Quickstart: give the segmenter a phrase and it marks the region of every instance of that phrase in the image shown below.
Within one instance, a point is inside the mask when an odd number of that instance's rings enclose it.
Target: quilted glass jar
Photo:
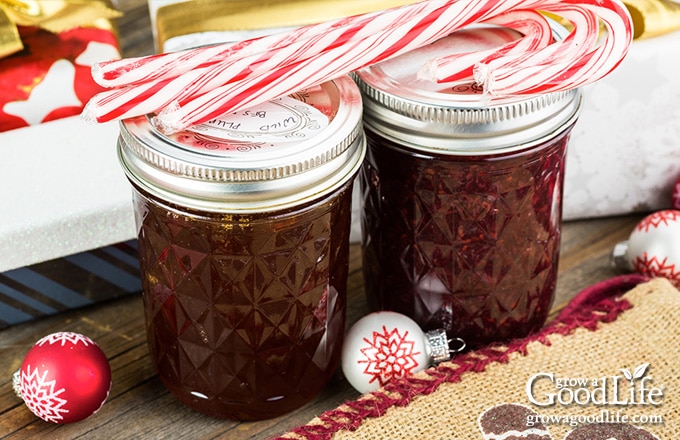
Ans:
[[[475,82],[439,83],[421,78],[418,71],[428,59],[441,54],[481,50],[513,40],[512,31],[500,28],[482,28],[458,32],[427,47],[357,72],[356,79],[364,96],[364,122],[368,146],[367,159],[361,175],[363,207],[362,213],[363,267],[369,304],[373,309],[390,310],[409,315],[426,330],[445,328],[450,337],[462,337],[469,347],[526,335],[544,324],[554,296],[559,255],[561,224],[561,204],[566,144],[581,107],[581,93],[577,90],[543,95],[497,98],[488,97]]]
[[[350,78],[345,77],[167,136],[155,129],[149,116],[122,121],[118,147],[121,163],[133,187],[147,329],[151,355],[163,383],[182,403],[214,417],[251,420],[273,417],[300,407],[322,389],[338,365],[345,319],[352,185],[365,153],[359,90]]]

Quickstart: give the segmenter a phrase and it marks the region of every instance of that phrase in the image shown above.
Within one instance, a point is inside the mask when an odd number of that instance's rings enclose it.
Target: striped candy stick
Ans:
[[[532,93],[563,90],[581,86],[604,76],[616,67],[626,53],[632,38],[632,28],[626,8],[617,0],[603,0],[595,5],[572,0],[567,4],[572,6],[572,17],[576,8],[581,8],[583,18],[577,21],[572,37],[550,45],[535,52],[522,63],[499,69],[501,73],[479,70],[477,80],[484,85],[488,94],[513,94]],[[309,62],[277,72],[276,78],[266,75],[259,84],[256,78],[246,84],[227,85],[197,97],[159,115],[157,120],[159,127],[170,132],[181,130],[191,125],[207,121],[225,112],[234,111],[302,88],[311,86],[361,67],[381,61],[393,55],[380,41],[372,40],[367,45],[365,41],[350,47],[344,47],[341,53],[327,52],[312,60],[316,66],[323,65],[322,73]],[[414,36],[413,46],[423,45],[467,24],[477,21],[486,14],[493,16],[518,7],[561,11],[566,9],[562,2],[555,0],[494,4],[490,10],[484,1],[469,2],[459,8],[460,3],[454,3],[433,21],[432,28],[442,32],[427,34],[433,39],[416,41],[423,33]],[[595,41],[600,27],[592,25],[592,13],[601,18],[610,31],[600,45],[574,60],[575,47],[586,47],[582,51],[589,50],[586,43]],[[447,20],[448,26],[436,27],[438,19]],[[400,49],[411,50],[410,45],[404,45]],[[544,84],[547,78],[552,79],[554,83]],[[591,24],[584,30],[584,24]]]
[[[116,66],[122,76],[117,76],[116,83],[124,77],[133,82],[126,87],[103,92],[93,97],[83,113],[86,119],[102,122],[114,119],[130,117],[153,112],[170,104],[201,95],[223,85],[235,82],[242,79],[283,69],[287,65],[312,58],[327,50],[341,50],[353,41],[361,41],[367,38],[378,38],[382,32],[390,32],[403,28],[405,23],[421,23],[424,17],[436,17],[436,12],[445,1],[423,3],[420,8],[399,8],[379,14],[371,13],[355,18],[351,23],[346,19],[328,26],[320,25],[309,26],[306,31],[293,30],[288,37],[272,37],[275,45],[271,50],[254,49],[267,39],[256,39],[251,43],[241,43],[243,51],[233,53],[229,62],[221,61],[212,63],[192,64],[189,54],[196,52],[194,61],[203,62],[208,55],[218,53],[216,48],[201,48],[176,54],[149,57],[149,62],[140,59],[108,62],[99,66],[98,71],[103,72],[103,67]],[[178,71],[172,69],[182,59],[182,75],[175,75]],[[230,53],[233,46],[227,45],[223,53]],[[283,41],[293,41],[299,38],[295,43],[278,45]],[[130,70],[130,66],[139,65],[136,69]],[[323,29],[327,29],[326,34],[319,34]],[[144,76],[148,80],[140,81]],[[403,44],[397,39],[396,44]],[[217,59],[224,55],[218,54]]]
[[[505,47],[476,67],[476,79],[483,83],[488,93],[532,93],[536,91],[572,88],[602,77],[614,68],[626,53],[632,37],[630,18],[619,0],[603,0],[591,4],[589,0],[561,2],[554,0],[513,0],[498,2],[477,0],[466,2],[432,0],[383,13],[353,17],[347,20],[358,23],[369,16],[369,23],[362,28],[353,27],[354,38],[347,39],[343,45],[326,46],[318,53],[293,50],[290,44],[271,51],[271,55],[264,55],[260,65],[268,69],[240,70],[238,58],[223,68],[237,73],[221,74],[218,68],[200,67],[192,71],[193,78],[162,79],[167,87],[162,93],[155,89],[159,83],[135,85],[111,93],[114,98],[107,101],[112,109],[127,101],[138,110],[152,90],[157,102],[149,101],[149,106],[160,106],[155,111],[172,102],[170,109],[163,111],[157,118],[159,125],[169,131],[180,130],[190,125],[206,121],[222,113],[253,105],[327,80],[405,52],[433,41],[469,24],[486,21],[512,10],[525,9],[561,10],[567,15],[571,14],[575,29],[564,41],[542,47],[530,38],[516,45],[533,45],[536,49],[525,55]],[[602,43],[590,50],[598,28],[589,24],[594,14],[601,18],[610,31]],[[104,117],[116,118],[116,110],[110,110]],[[374,33],[366,30],[383,29]],[[247,47],[254,43],[242,43]]]

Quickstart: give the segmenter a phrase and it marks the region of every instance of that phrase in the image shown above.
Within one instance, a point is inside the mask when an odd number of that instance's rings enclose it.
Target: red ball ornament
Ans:
[[[103,404],[108,396],[111,384],[111,371],[106,357],[100,348],[89,338],[81,334],[70,332],[57,332],[49,335],[39,340],[28,352],[19,371],[14,374],[14,389],[33,413],[45,421],[62,424],[80,421],[95,413]]]

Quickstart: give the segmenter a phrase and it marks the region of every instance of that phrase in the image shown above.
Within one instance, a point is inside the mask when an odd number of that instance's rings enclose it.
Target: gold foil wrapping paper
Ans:
[[[624,0],[624,3],[629,11],[633,20],[634,28],[634,38],[644,38],[658,36],[670,32],[680,30],[680,3],[670,0]]]
[[[108,2],[104,0],[0,0],[0,58],[19,51],[23,48],[16,26],[35,26],[51,32],[57,33],[80,26],[89,25],[110,29],[109,19],[120,17],[120,13],[109,6]]]
[[[158,51],[163,51],[165,41],[175,37],[202,32],[221,31],[255,30],[301,26],[354,15],[416,3],[420,0],[264,0],[260,1],[246,0],[192,0],[164,5],[161,1],[155,17],[156,27],[155,32]]]
[[[260,1],[246,0],[190,0],[166,4],[160,2],[154,18],[157,49],[162,52],[166,41],[175,37],[204,32],[272,29],[306,25],[358,14],[416,3],[420,0],[264,0]],[[673,0],[623,0],[633,17],[636,38],[651,37],[676,30],[680,30],[680,3]]]

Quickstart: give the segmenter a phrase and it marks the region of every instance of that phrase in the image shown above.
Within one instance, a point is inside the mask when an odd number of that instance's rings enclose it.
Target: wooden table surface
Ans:
[[[338,372],[323,392],[307,405],[288,415],[265,421],[245,423],[210,418],[186,408],[173,398],[155,375],[148,352],[145,335],[141,295],[127,297],[0,330],[0,439],[46,438],[53,439],[94,438],[99,439],[165,438],[200,439],[226,438],[230,439],[271,438],[308,421],[325,410],[333,409],[347,400],[359,397]],[[54,425],[41,421],[26,408],[12,390],[12,375],[20,366],[24,356],[35,341],[54,331],[73,331],[85,334],[97,342],[108,357],[112,371],[113,384],[109,398],[100,411],[84,421],[69,425]],[[583,288],[618,274],[610,265],[610,253],[615,243],[625,240],[642,215],[635,215],[568,222],[564,225],[558,283],[554,309],[558,309]],[[123,55],[127,57],[151,54],[153,50],[147,6],[143,0],[118,0],[118,7],[126,13],[118,24]],[[352,245],[350,264],[348,326],[367,312],[364,296],[361,269],[361,252],[358,245]]]

